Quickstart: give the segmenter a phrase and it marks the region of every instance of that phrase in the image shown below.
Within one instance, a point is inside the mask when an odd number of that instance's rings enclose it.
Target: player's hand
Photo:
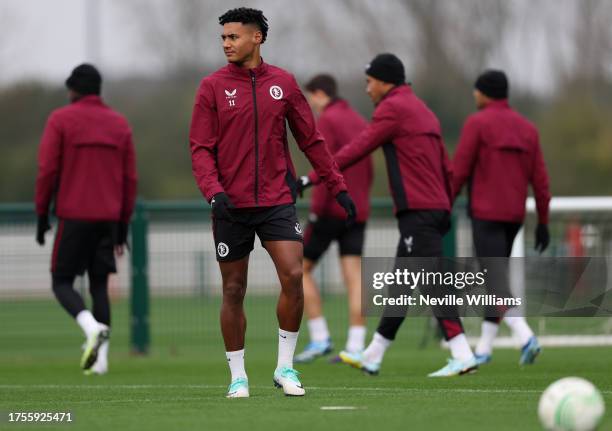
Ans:
[[[38,215],[36,240],[39,245],[42,246],[45,244],[45,233],[51,229],[48,218],[48,214]]]
[[[344,209],[347,214],[346,225],[349,227],[354,224],[356,217],[356,208],[353,201],[347,191],[342,191],[336,195],[336,200],[339,205]]]
[[[310,180],[308,176],[302,176],[298,178],[297,185],[297,192],[300,198],[304,197],[303,196],[304,191],[308,188],[312,186],[312,182]]]
[[[225,193],[222,192],[215,194],[211,201],[211,205],[213,216],[217,219],[226,219],[232,221],[234,220],[228,209],[236,208]]]
[[[116,241],[114,249],[115,249],[115,254],[120,257],[124,255],[125,248],[128,244],[128,240],[129,224],[124,222],[119,222],[117,226],[117,234]]]
[[[535,233],[535,250],[542,254],[548,246],[550,242],[550,237],[548,228],[546,224],[538,224]]]

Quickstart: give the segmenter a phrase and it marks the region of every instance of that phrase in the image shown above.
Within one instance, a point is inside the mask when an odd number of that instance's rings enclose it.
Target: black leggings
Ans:
[[[398,222],[400,233],[400,238],[397,248],[396,257],[441,257],[443,253],[442,238],[449,225],[449,213],[444,211],[423,210],[425,211],[409,211],[398,214]],[[380,320],[377,332],[389,340],[394,340],[399,329],[406,317],[385,317]],[[450,340],[463,332],[462,322],[459,317],[436,317],[446,340]]]
[[[474,246],[477,257],[510,257],[514,240],[521,227],[521,223],[517,223],[472,219],[472,229]],[[493,314],[500,314],[492,311],[489,316],[485,316],[485,320],[499,324],[502,318]]]
[[[66,311],[74,318],[82,311],[86,309],[83,299],[80,294],[75,291],[73,287],[75,276],[67,276],[53,275],[53,280],[52,289],[57,299]],[[99,322],[109,326],[111,321],[110,304],[108,294],[108,275],[93,275],[89,274],[89,288],[92,299],[94,318]]]

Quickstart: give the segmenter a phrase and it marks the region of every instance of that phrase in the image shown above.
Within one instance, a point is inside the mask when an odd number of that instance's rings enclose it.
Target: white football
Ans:
[[[540,398],[538,410],[540,421],[546,430],[559,431],[588,431],[595,430],[604,415],[605,407],[602,396],[598,390],[591,382],[579,377],[567,377],[554,382],[545,390]]]

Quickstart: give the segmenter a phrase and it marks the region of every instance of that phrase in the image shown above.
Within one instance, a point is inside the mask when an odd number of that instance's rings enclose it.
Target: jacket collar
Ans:
[[[347,103],[344,99],[338,98],[334,98],[336,99],[332,99],[323,109],[323,113],[324,112],[333,106],[339,106],[346,105]]]
[[[262,56],[261,62],[258,66],[252,69],[248,69],[242,68],[233,63],[228,63],[227,67],[230,72],[237,75],[246,77],[250,77],[252,71],[256,77],[258,77],[266,73],[268,69],[268,64],[264,61]]]
[[[86,95],[79,98],[73,102],[71,103],[78,104],[87,104],[98,105],[102,105],[104,104],[101,97],[98,95]]]
[[[379,105],[385,100],[393,95],[403,93],[412,94],[412,90],[409,84],[401,84],[394,87],[385,94],[378,103],[377,105]]]
[[[483,108],[485,109],[498,109],[509,108],[509,106],[508,99],[498,99],[496,100],[494,99]]]

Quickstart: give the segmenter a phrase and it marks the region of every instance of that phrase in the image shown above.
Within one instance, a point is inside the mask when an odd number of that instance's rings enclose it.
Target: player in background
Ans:
[[[535,233],[535,249],[541,253],[547,248],[549,241],[548,221],[550,196],[549,181],[536,127],[508,105],[508,81],[504,71],[488,70],[481,74],[476,81],[473,94],[478,112],[470,116],[465,122],[453,161],[453,188],[455,198],[465,183],[469,182],[469,213],[472,220],[473,240],[477,257],[509,257],[515,237],[520,229],[525,217],[525,204],[529,184],[533,186],[538,216],[538,223]],[[537,340],[524,317],[503,317],[503,313],[490,313],[482,322],[481,337],[475,351],[479,365],[491,361],[492,347],[502,317],[522,346],[520,360],[521,365],[532,364],[541,350]]]
[[[125,118],[107,106],[100,96],[102,78],[97,69],[90,64],[82,64],[74,69],[66,82],[71,103],[52,112],[46,123],[39,150],[35,198],[38,220],[36,240],[42,247],[45,243],[45,232],[49,230],[49,212],[53,199],[58,223],[52,254],[51,268],[53,292],[62,306],[78,322],[87,339],[80,363],[86,374],[105,374],[108,370],[108,354],[111,319],[111,312],[108,294],[108,276],[116,271],[115,254],[122,255],[127,241],[128,226],[134,206],[137,182],[135,156],[131,130]],[[93,313],[86,309],[83,299],[73,288],[75,277],[87,271],[89,281],[89,289],[93,303]]]
[[[261,11],[249,8],[231,9],[220,17],[222,45],[228,64],[202,80],[196,96],[190,132],[190,142],[193,172],[198,186],[212,208],[213,233],[222,279],[223,296],[220,320],[231,377],[227,397],[249,397],[248,380],[244,364],[246,321],[243,305],[247,284],[248,262],[256,234],[274,262],[281,286],[277,310],[278,323],[278,360],[273,376],[274,386],[281,387],[286,395],[303,396],[305,391],[293,366],[293,358],[303,311],[302,263],[303,255],[302,232],[296,214],[297,179],[289,151],[286,124],[288,123],[297,143],[348,217],[349,223],[355,219],[355,207],[348,193],[342,176],[316,127],[313,114],[293,75],[263,61],[259,51],[268,34],[268,22]]]
[[[323,314],[321,297],[313,273],[317,262],[334,240],[339,245],[340,263],[344,283],[347,289],[349,310],[349,325],[346,350],[353,353],[361,352],[364,348],[366,332],[365,319],[361,312],[361,261],[366,223],[370,211],[369,194],[373,177],[373,167],[371,157],[367,157],[343,172],[348,191],[355,202],[357,213],[356,223],[350,226],[345,224],[345,213],[328,191],[324,184],[316,185],[312,192],[309,218],[309,222],[304,234],[304,259],[303,266],[304,304],[310,338],[310,342],[302,353],[296,356],[295,360],[299,363],[310,362],[319,357],[331,352],[333,348],[326,320]],[[335,153],[359,134],[367,125],[366,120],[351,107],[348,102],[338,97],[336,80],[330,75],[323,74],[313,77],[306,85],[306,95],[310,105],[318,116],[317,125],[331,153]],[[308,183],[308,177],[304,176],[299,179],[300,189]]]
[[[366,68],[367,82],[366,90],[376,107],[370,124],[350,144],[345,146],[334,156],[339,167],[343,170],[358,162],[379,147],[383,147],[388,171],[390,191],[394,200],[394,208],[401,236],[397,248],[397,257],[442,257],[442,238],[449,226],[451,203],[450,165],[442,138],[439,121],[429,109],[413,92],[410,86],[406,84],[403,64],[394,54],[379,54]],[[395,337],[405,317],[383,317],[370,343],[363,353],[340,352],[340,356],[343,361],[370,374],[378,374],[385,353]],[[434,377],[461,375],[477,369],[475,358],[465,336],[459,317],[447,318],[438,317],[438,321],[451,350],[452,358],[443,368],[428,375]],[[309,178],[311,183],[317,183],[316,173],[310,173]]]

